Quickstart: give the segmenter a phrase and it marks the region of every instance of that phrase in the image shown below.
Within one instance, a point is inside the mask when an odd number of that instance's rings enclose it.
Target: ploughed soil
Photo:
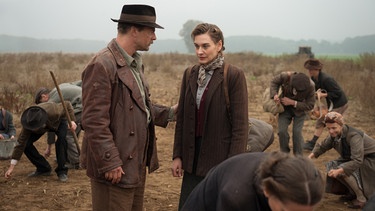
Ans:
[[[91,210],[91,192],[89,180],[85,173],[85,170],[70,170],[68,173],[69,180],[65,183],[60,182],[55,174],[34,178],[28,178],[27,175],[36,169],[23,154],[20,161],[14,170],[12,179],[5,179],[3,175],[8,167],[10,162],[9,160],[0,160],[0,210],[26,210],[30,211],[37,210]],[[145,210],[166,211],[173,211],[177,210],[179,197],[180,187],[182,179],[172,177],[170,168],[174,135],[174,123],[170,123],[167,128],[163,128],[157,127],[158,149],[160,168],[155,172],[148,175],[145,193],[144,204]],[[148,73],[147,76],[151,85],[152,97],[157,103],[168,105],[172,105],[176,103],[178,99],[179,85],[181,78],[170,78],[167,73]],[[356,103],[351,101],[348,109],[345,115],[346,122],[351,125],[367,132],[370,136],[375,137],[374,121],[374,117],[361,111],[360,107]],[[267,121],[276,126],[274,117],[267,113],[263,112],[261,104],[261,93],[255,97],[249,100],[249,116]],[[339,195],[325,194],[322,202],[318,205],[316,210],[349,210],[346,205],[338,200]],[[324,163],[339,156],[335,151],[331,150],[324,155],[313,161],[318,165],[322,172],[325,172]],[[314,130],[314,120],[305,120],[303,133],[306,140],[312,137]],[[35,144],[42,154],[46,146],[45,136],[35,143]],[[275,142],[266,150],[269,151],[279,150],[278,135],[275,132]],[[47,159],[54,168],[57,165],[55,161],[55,152]],[[263,88],[261,86],[249,87],[249,91],[251,88],[253,92],[262,93]],[[20,130],[19,116],[15,115],[14,117],[18,134]],[[327,136],[326,130],[321,137]],[[306,156],[310,152],[303,152]],[[82,133],[80,139],[80,144],[83,134]]]

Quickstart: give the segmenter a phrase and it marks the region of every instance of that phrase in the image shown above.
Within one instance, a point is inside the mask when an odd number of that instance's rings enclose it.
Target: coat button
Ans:
[[[134,136],[135,132],[134,134],[134,131],[131,131],[130,134],[132,136]]]
[[[128,158],[129,160],[133,159],[133,156],[131,155],[130,154]]]
[[[108,158],[110,158],[110,154],[111,155],[108,151],[106,154],[105,152],[105,157]]]

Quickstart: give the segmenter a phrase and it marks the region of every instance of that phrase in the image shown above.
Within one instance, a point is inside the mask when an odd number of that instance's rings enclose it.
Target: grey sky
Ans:
[[[192,19],[217,24],[223,31],[225,37],[237,35],[260,35],[294,40],[307,39],[324,40],[340,42],[346,38],[366,35],[375,34],[375,0],[258,0],[222,0],[138,0],[121,1],[115,0],[0,0],[0,34],[48,39],[83,39],[108,41],[116,35],[116,24],[109,19],[119,17],[123,4],[131,4],[135,3],[148,4],[155,7],[157,15],[157,23],[163,26],[164,30],[156,30],[157,39],[180,39],[179,32],[186,21]]]

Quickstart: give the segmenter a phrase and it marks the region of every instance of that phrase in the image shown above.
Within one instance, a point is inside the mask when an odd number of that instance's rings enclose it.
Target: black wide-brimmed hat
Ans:
[[[131,23],[155,28],[159,28],[164,29],[164,28],[156,23],[156,15],[154,7],[147,5],[141,5],[136,4],[132,5],[124,5],[121,12],[120,19],[113,19],[111,18],[112,21],[122,23]]]
[[[41,128],[46,124],[48,117],[47,112],[42,108],[38,106],[31,106],[24,111],[21,116],[21,123],[24,129],[31,130],[37,130]]]

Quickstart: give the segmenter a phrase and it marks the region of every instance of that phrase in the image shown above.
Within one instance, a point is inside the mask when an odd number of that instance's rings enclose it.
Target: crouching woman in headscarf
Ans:
[[[339,200],[350,201],[347,207],[357,209],[363,208],[366,202],[375,192],[375,181],[373,178],[375,174],[375,140],[367,135],[363,132],[344,123],[342,115],[336,112],[329,112],[325,117],[324,121],[329,133],[329,136],[319,144],[316,145],[309,157],[310,158],[317,158],[327,151],[333,148],[340,154],[340,158],[336,160],[331,161],[326,164],[327,168],[327,187],[326,192],[342,194],[342,190],[340,193],[330,190],[330,183],[337,183],[345,186],[343,196],[341,196]]]

